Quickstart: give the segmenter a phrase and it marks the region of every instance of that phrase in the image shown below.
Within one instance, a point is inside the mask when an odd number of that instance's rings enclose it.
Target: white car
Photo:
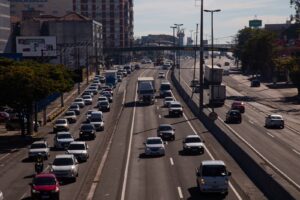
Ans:
[[[98,99],[98,101],[109,101],[107,97],[105,96],[99,96]]]
[[[174,102],[170,102],[169,107],[169,116],[183,116],[183,109],[180,103],[181,102],[176,101],[172,101]]]
[[[63,118],[59,119],[57,119],[54,124],[53,129],[53,131],[54,133],[62,131],[69,131],[69,124],[67,119]]]
[[[67,153],[69,154],[73,154],[76,158],[77,160],[82,161],[87,161],[88,157],[89,159],[88,147],[87,143],[82,141],[77,141],[70,143],[70,145],[68,146]]]
[[[51,167],[50,171],[55,174],[56,177],[59,178],[70,178],[76,181],[76,177],[78,177],[78,173],[79,169],[78,162],[74,155],[72,154],[63,154],[59,155],[56,155],[56,156],[51,166]]]
[[[104,126],[103,113],[100,111],[93,111],[91,114],[91,116],[89,118],[90,125],[91,123],[95,128],[96,131],[102,131],[104,130]]]
[[[92,110],[88,110],[86,114],[86,120],[88,123],[92,112],[94,111],[98,111],[95,109],[90,109]]]
[[[277,114],[270,114],[272,115],[268,115],[265,119],[265,126],[266,128],[275,127],[282,128],[283,130],[284,126],[284,120],[282,116]]]
[[[82,97],[85,104],[86,105],[91,105],[93,100],[91,95],[85,95]]]
[[[163,140],[159,137],[149,137],[146,139],[145,146],[145,154],[146,156],[159,155],[164,156],[165,154],[165,148]]]
[[[165,97],[164,100],[164,107],[169,107],[169,104],[172,102],[176,100],[172,97]]]
[[[76,98],[74,101],[74,103],[78,104],[80,108],[83,108],[85,106],[85,102],[84,102],[83,98]]]
[[[165,78],[165,73],[163,72],[159,72],[158,77],[159,78]]]
[[[68,120],[69,123],[75,123],[77,121],[77,117],[75,111],[66,111],[64,115],[64,118]]]
[[[28,154],[28,158],[31,159],[35,158],[39,155],[43,155],[45,159],[49,159],[48,158],[50,155],[50,149],[49,149],[47,141],[37,141],[33,143],[32,143],[30,147],[29,146]]]
[[[70,143],[74,141],[74,139],[72,135],[71,136],[70,132],[60,132],[56,133],[56,134],[54,138],[54,147],[58,149],[63,149],[68,147]]]
[[[203,154],[204,152],[204,144],[200,137],[197,135],[188,135],[183,141],[183,152],[186,153],[198,153]]]
[[[160,124],[157,130],[157,136],[162,138],[164,140],[175,140],[175,128],[174,128],[169,124]]]

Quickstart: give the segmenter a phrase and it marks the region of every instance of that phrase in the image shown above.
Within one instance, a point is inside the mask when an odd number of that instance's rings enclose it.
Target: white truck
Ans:
[[[118,81],[117,74],[117,70],[106,70],[105,72],[105,76],[106,84],[109,85],[113,85],[111,86],[116,87],[116,85]]]
[[[226,86],[224,85],[210,85],[209,88],[209,94],[208,92],[209,98],[209,105],[216,106],[223,106],[225,102],[226,96]]]
[[[155,82],[153,77],[138,77],[138,86],[137,91],[138,95],[138,99],[140,103],[151,104],[153,104],[155,100],[155,93],[156,91],[155,86]]]
[[[220,67],[216,65],[213,66],[213,69],[211,65],[205,65],[204,76],[204,85],[220,85],[222,82],[223,69]]]

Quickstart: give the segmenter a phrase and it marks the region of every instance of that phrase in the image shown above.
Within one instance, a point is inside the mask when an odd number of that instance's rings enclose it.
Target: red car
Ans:
[[[231,109],[234,110],[238,110],[242,113],[246,112],[245,111],[245,104],[243,102],[239,101],[234,101],[231,106]]]
[[[59,183],[54,174],[52,173],[40,173],[42,174],[37,174],[33,179],[32,183],[31,184],[31,195],[32,199],[50,199],[59,200],[59,194],[60,190],[59,187]]]

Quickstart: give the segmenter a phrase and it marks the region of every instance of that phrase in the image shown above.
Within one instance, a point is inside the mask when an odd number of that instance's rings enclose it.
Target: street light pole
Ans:
[[[214,49],[213,51],[214,44],[213,39],[214,39],[213,32],[213,14],[214,12],[218,12],[222,11],[219,9],[215,9],[217,10],[205,10],[203,11],[211,13],[211,62],[212,68],[211,79],[213,82],[214,76],[213,77],[214,71],[214,57],[213,53]],[[213,102],[214,99],[214,85],[212,85],[211,92],[211,98]],[[212,106],[212,111],[214,114],[214,106]]]
[[[181,81],[181,71],[180,67],[181,69],[180,62],[180,50],[178,50],[178,54],[177,63],[178,67],[179,71],[178,69],[179,73],[179,85]],[[183,24],[174,24],[177,28],[177,37],[180,32],[180,26],[183,26]],[[180,47],[180,42],[178,37],[178,47]]]
[[[176,42],[175,37],[175,29],[178,27],[174,26],[169,27],[173,29],[173,47],[175,47],[175,40]],[[175,65],[175,55],[176,51],[174,49],[173,54],[173,65]]]
[[[201,0],[200,11],[200,55],[199,78],[200,85],[199,98],[199,111],[202,112],[204,106],[203,99],[204,94],[203,96],[204,91],[203,84],[204,80],[203,79],[203,68],[204,60],[203,56],[204,52],[203,37],[203,0]]]

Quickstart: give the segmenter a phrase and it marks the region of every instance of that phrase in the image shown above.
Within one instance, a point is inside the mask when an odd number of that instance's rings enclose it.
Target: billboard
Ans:
[[[57,53],[56,50],[56,37],[54,36],[18,36],[17,35],[16,40],[17,53],[22,53],[24,58],[25,57],[43,57],[41,56],[50,57],[55,57]]]

